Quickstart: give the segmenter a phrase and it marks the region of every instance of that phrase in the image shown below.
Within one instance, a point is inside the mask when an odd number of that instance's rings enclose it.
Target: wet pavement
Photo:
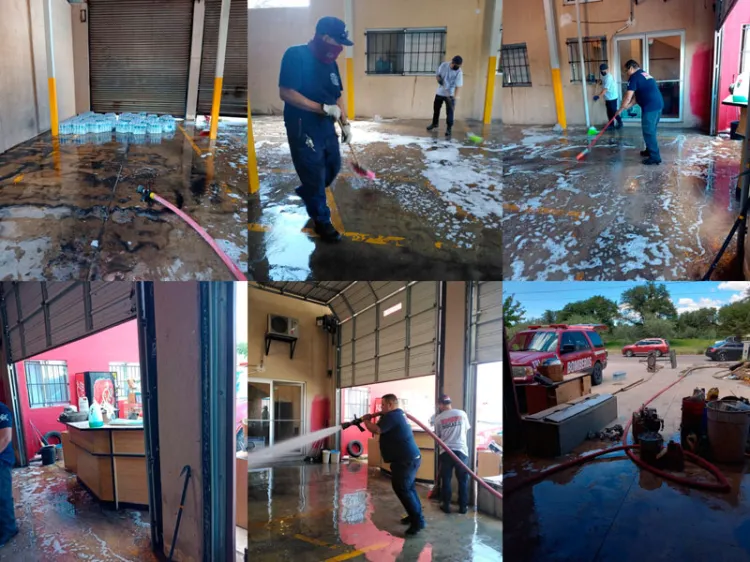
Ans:
[[[426,499],[426,486],[417,486],[424,510],[427,528],[414,537],[404,538],[405,526],[400,524],[403,508],[391,489],[390,479],[363,463],[354,462],[340,465],[284,465],[249,473],[249,559],[255,562],[274,562],[279,560],[310,561],[367,560],[373,562],[420,561],[498,562],[502,560],[503,527],[501,521],[471,511],[465,515],[455,513],[448,515],[439,510],[437,503]]]
[[[500,125],[482,130],[481,124],[456,121],[452,139],[445,139],[443,124],[438,134],[425,131],[427,122],[386,120],[353,122],[353,148],[361,165],[375,172],[377,179],[372,181],[357,176],[351,169],[352,155],[348,148],[342,147],[342,172],[327,193],[333,224],[346,235],[339,244],[327,244],[311,234],[309,220],[301,200],[294,191],[299,182],[292,163],[282,119],[278,117],[253,118],[253,127],[261,185],[260,192],[251,201],[249,213],[249,248],[251,277],[258,280],[416,279],[501,279],[500,190]],[[470,142],[466,136],[469,131],[482,135],[485,141],[478,145]]]
[[[158,560],[151,550],[149,512],[122,508],[118,511],[102,505],[78,483],[75,476],[68,473],[59,465],[20,468],[13,471],[13,483],[17,523],[20,533],[0,549],[0,560],[11,562],[35,562],[46,561],[65,562],[82,561],[97,562],[154,561]]]
[[[711,137],[692,131],[661,127],[658,134],[663,162],[660,166],[644,166],[639,151],[644,148],[639,125],[605,133],[580,164],[576,159],[593,137],[588,137],[582,129],[557,134],[550,128],[506,126],[502,129],[503,195],[504,212],[502,227],[506,243],[503,256],[504,278],[508,280],[548,280],[699,279],[705,273],[728,233],[740,208],[734,194],[740,163],[741,142]],[[714,279],[736,278],[737,274],[730,263],[736,252],[733,242]]]
[[[58,142],[48,134],[41,135],[0,155],[0,280],[226,280],[234,279],[220,259],[200,237],[178,217],[158,204],[147,205],[135,191],[138,185],[145,185],[186,212],[212,236],[225,253],[245,271],[247,267],[247,162],[246,125],[222,125],[215,146],[211,149],[207,137],[196,136],[192,128],[186,129],[181,125],[175,133],[155,139],[148,135],[137,143],[134,135],[113,134],[62,136]]]
[[[556,473],[540,483],[508,493],[519,480],[581,454],[620,444],[598,441],[586,441],[571,454],[555,459],[533,459],[524,454],[506,452],[504,456],[504,479],[506,491],[503,507],[506,514],[504,552],[508,560],[535,561],[614,562],[636,560],[715,560],[738,562],[750,560],[750,461],[739,465],[717,464],[731,484],[731,492],[724,494],[700,491],[666,481],[646,471],[642,471],[623,454],[619,453]],[[750,386],[737,382],[713,379],[719,367],[696,371],[650,404],[665,421],[664,438],[678,441],[681,416],[681,398],[692,393],[693,388],[719,388],[721,396],[734,395],[750,397]],[[678,358],[678,370],[666,366],[634,388],[618,393],[618,421],[623,427],[633,411],[672,381],[681,370],[692,364],[706,364],[703,358]],[[617,369],[626,371],[629,379],[644,377],[645,365],[634,359],[621,361]],[[704,471],[688,464],[684,475],[692,479],[713,480]]]

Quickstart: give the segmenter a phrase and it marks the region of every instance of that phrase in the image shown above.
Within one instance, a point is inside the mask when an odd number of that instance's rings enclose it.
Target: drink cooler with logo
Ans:
[[[78,404],[78,399],[83,397],[87,398],[91,406],[95,400],[99,405],[108,404],[115,410],[114,418],[118,417],[118,410],[115,378],[115,374],[110,372],[84,372],[75,374],[76,392],[76,396],[75,403]]]

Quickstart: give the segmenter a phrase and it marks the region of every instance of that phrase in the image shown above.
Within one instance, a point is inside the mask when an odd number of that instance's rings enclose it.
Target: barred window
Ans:
[[[30,408],[42,408],[60,405],[66,405],[70,403],[70,391],[66,361],[26,361],[24,364]]]
[[[346,389],[345,410],[347,419],[351,419],[354,417],[360,417],[369,411],[370,391],[366,388],[363,389],[353,388]]]
[[[131,387],[138,397],[141,392],[141,375],[139,363],[111,362],[109,365],[109,371],[116,374],[116,388],[118,400],[127,400]]]
[[[531,81],[530,70],[527,47],[526,43],[517,44],[502,45],[499,63],[498,72],[503,73],[503,87],[527,87],[532,85]]]
[[[599,74],[599,68],[600,64],[608,62],[607,53],[607,41],[605,36],[599,37],[586,37],[582,38],[586,79],[588,83],[595,83]],[[581,77],[580,52],[577,38],[567,39],[568,58],[571,70],[571,82],[581,82]]]
[[[435,74],[438,67],[445,59],[446,29],[425,28],[419,29],[370,30],[366,31],[367,45],[366,57],[367,61],[367,74],[405,75],[422,74]]]

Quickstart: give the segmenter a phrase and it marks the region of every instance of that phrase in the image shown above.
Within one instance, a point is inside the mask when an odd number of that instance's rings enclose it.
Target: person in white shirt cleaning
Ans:
[[[594,96],[593,100],[596,102],[603,96],[605,101],[608,121],[612,120],[618,109],[618,94],[614,78],[608,71],[608,65],[605,63],[600,65],[600,72],[602,76],[602,90],[599,94]],[[615,127],[608,130],[620,129],[624,125],[621,116],[617,115]]]
[[[450,396],[442,395],[438,402],[440,411],[435,420],[435,433],[464,464],[468,463],[468,456],[467,433],[471,428],[467,415],[464,411],[452,408]],[[441,490],[441,510],[447,513],[452,512],[450,508],[452,493],[452,476],[455,468],[456,477],[459,485],[459,512],[463,514],[468,512],[468,489],[469,475],[467,471],[450,456],[446,451],[439,455]]]
[[[455,56],[450,63],[446,62],[441,63],[436,72],[436,78],[439,85],[437,91],[434,102],[434,110],[432,124],[426,128],[430,132],[438,127],[442,106],[445,101],[446,104],[446,111],[447,115],[446,122],[447,124],[446,137],[451,135],[454,118],[455,104],[459,97],[460,90],[463,85],[463,73],[461,69],[463,61],[462,56]]]

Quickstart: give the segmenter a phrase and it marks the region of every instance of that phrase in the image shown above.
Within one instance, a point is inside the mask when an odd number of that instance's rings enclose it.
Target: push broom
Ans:
[[[350,150],[353,160],[351,164],[352,168],[356,174],[367,179],[371,180],[375,180],[376,176],[374,172],[361,166],[354,150],[350,143],[346,143]],[[343,132],[344,126],[343,122],[339,118],[339,124]]]
[[[585,150],[576,156],[577,161],[582,161],[583,158],[590,153],[596,143],[608,128],[614,121],[620,113],[619,109],[612,118],[602,130],[592,141]]]

